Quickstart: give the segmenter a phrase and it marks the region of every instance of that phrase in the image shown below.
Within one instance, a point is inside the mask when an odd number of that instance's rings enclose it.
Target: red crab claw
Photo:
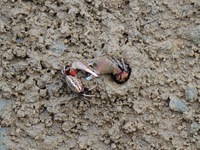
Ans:
[[[83,63],[84,62],[79,61],[75,61],[74,63],[73,61],[71,68],[77,70],[75,69],[83,70],[91,74],[96,77],[98,77],[98,75],[93,71],[87,67],[88,66]]]

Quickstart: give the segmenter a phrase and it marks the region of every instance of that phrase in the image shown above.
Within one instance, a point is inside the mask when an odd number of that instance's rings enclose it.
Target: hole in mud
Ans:
[[[168,97],[166,101],[167,103],[168,108],[169,107],[170,99],[170,97]]]
[[[57,16],[57,13],[56,12],[52,14],[53,17],[56,17]],[[59,23],[58,23],[59,24]],[[59,25],[58,26],[59,26]]]
[[[50,113],[51,120],[54,120],[55,116],[53,113]]]
[[[83,45],[86,46],[87,46],[87,43],[86,42],[82,42]]]
[[[47,50],[49,50],[49,45],[46,45],[45,48]]]
[[[65,3],[61,2],[57,2],[57,7],[59,7],[63,5]]]
[[[106,10],[107,13],[112,13],[107,7]]]
[[[129,43],[128,42],[128,34],[127,33],[123,33],[123,36],[125,40],[125,44]]]
[[[33,0],[21,0],[24,2],[33,2]]]
[[[194,8],[195,3],[193,2],[191,2],[191,4]]]
[[[47,109],[44,104],[42,104],[39,110],[39,112],[40,114],[45,112]]]
[[[84,1],[88,4],[91,4],[93,2],[91,1]]]
[[[60,105],[61,107],[65,107],[65,103],[61,103]]]
[[[102,43],[101,46],[101,48],[104,48],[105,44],[106,43]]]
[[[128,0],[126,2],[125,0],[125,5],[127,5],[131,2]]]
[[[126,82],[126,80],[127,82],[130,77],[132,70],[129,66],[130,65],[125,64],[129,67],[127,67],[128,71],[128,75],[127,76],[123,78],[123,79],[122,81],[121,77],[119,78],[117,77],[121,76],[120,74],[116,75],[111,74],[111,78],[118,84],[122,84]]]
[[[47,69],[47,68],[46,64],[42,61],[40,61],[40,65],[41,63],[42,70]]]
[[[71,35],[67,35],[69,36],[64,37],[69,40],[70,38],[71,40]]]
[[[77,13],[75,16],[76,18],[81,17],[82,17],[80,13]]]

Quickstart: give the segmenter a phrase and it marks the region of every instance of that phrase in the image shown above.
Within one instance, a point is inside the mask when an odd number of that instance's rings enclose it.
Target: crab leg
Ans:
[[[82,93],[83,96],[88,97],[94,97],[95,95],[83,94]]]
[[[97,84],[97,82],[94,86],[87,90],[89,91],[94,90],[92,89],[96,88]]]
[[[118,59],[114,58],[117,63],[118,66],[122,69],[123,69],[123,65],[122,64]]]
[[[123,58],[121,60],[122,62],[123,68],[127,73],[128,70],[124,62]]]
[[[123,67],[119,60],[118,60],[115,58],[113,58],[109,57],[109,58],[115,65],[121,69],[123,69]]]
[[[61,70],[61,72],[64,76],[65,75],[65,71],[66,69],[64,65],[63,70]]]

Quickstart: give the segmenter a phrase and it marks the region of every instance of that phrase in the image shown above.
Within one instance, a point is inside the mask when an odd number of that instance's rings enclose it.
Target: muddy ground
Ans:
[[[176,150],[193,150],[200,149],[200,44],[200,0],[85,0],[0,0],[0,7],[0,96],[1,100],[0,105],[0,149],[25,150],[66,150],[70,149],[115,150],[147,150],[151,149]],[[101,56],[109,56],[122,57],[131,67],[133,71],[129,80],[124,84],[120,85],[115,83],[108,75],[104,75],[89,82],[80,77],[86,87],[91,87],[96,83],[98,87],[91,92],[96,96],[87,101],[67,89],[63,76],[60,71],[64,65],[69,64],[76,60],[88,60]]]

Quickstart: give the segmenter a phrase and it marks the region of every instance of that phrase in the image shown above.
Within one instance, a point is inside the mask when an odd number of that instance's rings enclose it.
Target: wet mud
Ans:
[[[200,2],[196,0],[155,0],[46,0],[0,0],[0,106],[0,149],[15,150],[64,150],[68,149],[131,150],[163,149],[192,150],[200,149],[200,44],[200,20],[199,16]],[[74,60],[90,60],[104,56],[112,56],[124,58],[125,62],[131,67],[132,71],[130,78],[125,84],[116,84],[109,75],[103,75],[89,82],[83,77],[79,77],[86,88],[98,84],[91,92],[96,95],[89,100],[84,100],[81,96],[74,93],[67,88],[60,70],[67,64],[71,64]]]

